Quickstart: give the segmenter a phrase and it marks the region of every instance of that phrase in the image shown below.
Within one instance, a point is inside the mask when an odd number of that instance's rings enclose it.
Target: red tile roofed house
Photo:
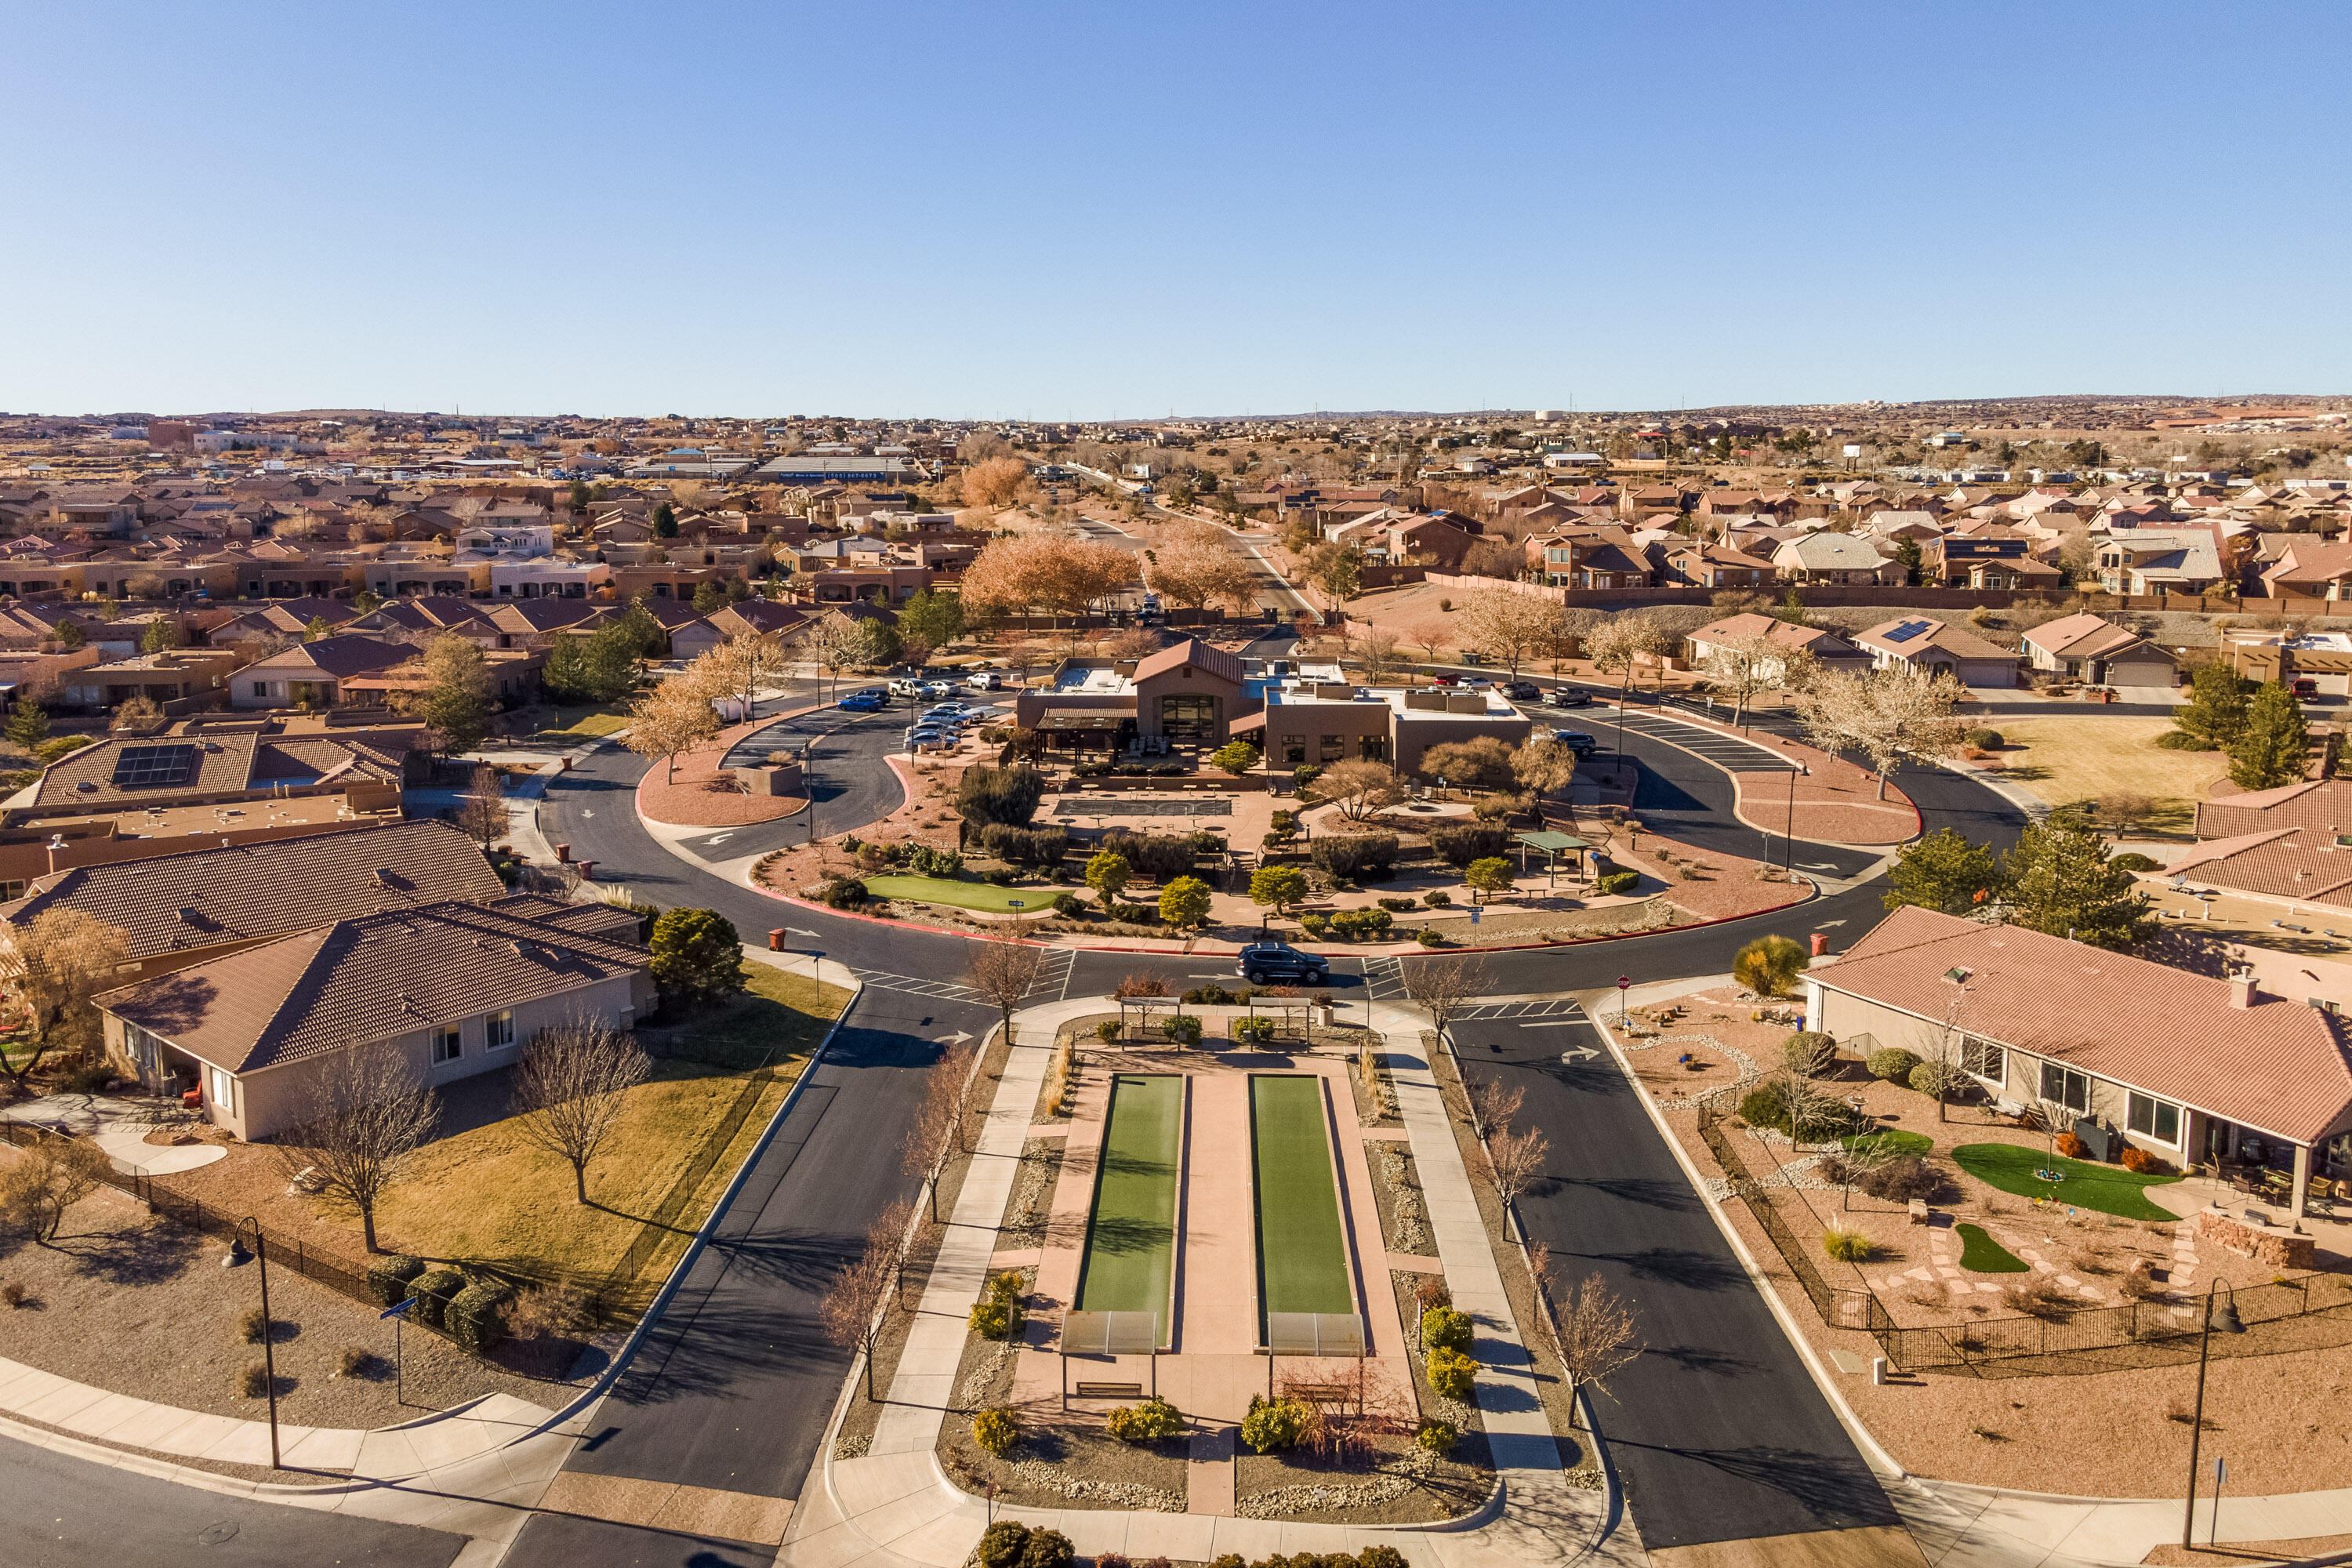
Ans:
[[[2023,634],[2022,640],[2031,668],[2087,680],[2090,684],[2168,689],[2177,683],[2177,668],[2170,653],[2094,614],[2083,613],[2032,627]]]
[[[2297,543],[2283,550],[2275,563],[2261,570],[2256,580],[2261,596],[2314,605],[2352,597],[2352,544]]]
[[[2021,657],[1941,621],[1927,616],[1905,616],[1879,624],[1853,637],[1854,643],[1872,656],[1876,668],[1883,669],[1903,665],[1929,675],[1951,674],[1967,687],[2007,689],[2015,687]]]
[[[2286,827],[2306,827],[2331,835],[2352,834],[2352,780],[2332,779],[2299,783],[2197,803],[2196,835],[2199,839],[2225,838]]]
[[[1930,1060],[1941,1057],[1949,1018],[1956,1061],[1997,1101],[2050,1100],[2177,1164],[2209,1163],[2252,1154],[2250,1141],[2293,1161],[2293,1211],[2300,1216],[2311,1174],[2352,1175],[2352,1065],[2342,1021],[2327,1012],[2261,993],[2251,979],[2215,979],[2016,927],[1977,922],[1908,905],[1896,910],[1836,963],[1805,975],[1806,1026],[1848,1039],[1866,1034],[1874,1048],[1906,1047]],[[1966,994],[1947,976],[1962,972]]]
[[[331,636],[295,647],[239,670],[231,683],[231,706],[241,710],[309,704],[313,707],[332,707],[345,704],[344,682],[382,674],[415,658],[419,650],[415,645],[387,637],[353,633]]]
[[[1580,526],[1563,529],[1545,537],[1528,539],[1526,547],[1530,564],[1548,585],[1587,590],[1651,586],[1651,569],[1647,556],[1622,528]]]
[[[1661,581],[1665,584],[1715,588],[1762,586],[1773,581],[1774,570],[1771,562],[1725,545],[1685,543],[1656,549],[1662,559]]]
[[[615,910],[586,921],[553,900],[504,897],[478,902],[448,901],[351,917],[284,936],[98,997],[109,1054],[153,1088],[201,1087],[208,1120],[243,1140],[264,1140],[298,1127],[311,1116],[324,1068],[339,1052],[386,1043],[397,1047],[420,1079],[433,1086],[512,1065],[538,1030],[577,1018],[594,1018],[625,1030],[656,1004],[647,952],[635,942],[635,919]]]
[[[1721,619],[1689,634],[1686,642],[1693,665],[1704,665],[1715,649],[1757,637],[1769,637],[1773,642],[1809,656],[1824,668],[1856,673],[1870,667],[1870,658],[1832,629],[1794,625],[1763,614],[1744,613]],[[1759,666],[1759,675],[1768,682],[1779,682],[1786,671],[1777,660]]]

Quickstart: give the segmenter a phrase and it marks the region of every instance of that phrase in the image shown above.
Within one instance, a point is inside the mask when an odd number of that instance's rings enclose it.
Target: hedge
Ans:
[[[1056,865],[1066,857],[1068,842],[1068,830],[1060,826],[1024,828],[992,822],[981,827],[978,837],[982,852],[1013,864],[1036,867]]]
[[[1433,826],[1428,836],[1431,847],[1442,859],[1455,867],[1465,867],[1475,860],[1505,855],[1514,840],[1508,828],[1494,824],[1472,823]]]
[[[1612,896],[1633,891],[1640,883],[1640,872],[1631,870],[1622,870],[1602,875],[1596,881],[1596,892],[1602,896]]]
[[[1116,829],[1103,836],[1097,850],[1121,856],[1136,874],[1158,883],[1190,873],[1197,853],[1188,837],[1139,834]]]
[[[452,1302],[468,1286],[465,1276],[457,1269],[436,1267],[418,1276],[413,1283],[412,1291],[418,1300],[414,1312],[417,1320],[432,1329],[447,1329],[446,1314]]]
[[[1328,836],[1312,841],[1308,854],[1313,864],[1333,877],[1349,881],[1386,876],[1392,870],[1400,847],[1398,837],[1391,833],[1367,833]]]
[[[412,1295],[411,1282],[426,1270],[427,1266],[422,1259],[404,1255],[394,1255],[377,1259],[366,1269],[370,1293],[379,1307],[391,1308]]]
[[[505,1337],[505,1325],[499,1310],[513,1292],[503,1283],[481,1280],[460,1290],[447,1305],[444,1315],[446,1330],[461,1347],[476,1354],[485,1353]]]

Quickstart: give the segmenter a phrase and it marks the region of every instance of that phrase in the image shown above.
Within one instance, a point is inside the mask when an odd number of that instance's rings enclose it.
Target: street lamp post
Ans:
[[[2233,1299],[2221,1300],[2217,1311],[2214,1295],[2222,1283],[2217,1279],[2210,1285],[2203,1318],[2197,1392],[2191,1427],[2191,1448],[2182,1534],[2182,1547],[2187,1550],[2191,1544],[2204,1396],[2211,1333],[2217,1329],[2226,1334],[2242,1334],[2246,1331],[2235,1309]]]
[[[1801,761],[1797,769],[1789,774],[1789,790],[1786,827],[1784,833],[1784,870],[1792,879],[1793,874],[1793,810],[1795,784],[1800,775],[1809,776],[1809,766]]]
[[[232,1263],[237,1260],[236,1255],[243,1250],[243,1238],[247,1226],[252,1227],[253,1254],[258,1264],[262,1314],[262,1330],[270,1435],[271,1468],[281,1468],[276,1383],[274,1370],[273,1327],[269,1308],[266,1242],[257,1217],[249,1216],[236,1226],[231,1240]]]

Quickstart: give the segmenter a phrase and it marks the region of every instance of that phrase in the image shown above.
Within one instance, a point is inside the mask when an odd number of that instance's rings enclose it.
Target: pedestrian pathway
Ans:
[[[1088,1510],[995,1509],[994,1515],[1063,1531],[1083,1556],[1108,1553],[1205,1561],[1231,1552],[1254,1559],[1276,1552],[1354,1552],[1374,1544],[1403,1544],[1416,1563],[1479,1568],[1641,1554],[1630,1525],[1612,1523],[1609,1498],[1569,1485],[1443,1100],[1421,1046],[1422,1021],[1399,1008],[1372,1006],[1425,1191],[1432,1226],[1457,1305],[1478,1323],[1479,1400],[1500,1478],[1497,1500],[1474,1526],[1389,1529],[1233,1518],[1232,1467],[1217,1446],[1227,1427],[1196,1438],[1188,1472],[1198,1489],[1186,1514]],[[1103,1005],[1089,998],[1038,1006],[1017,1016],[1017,1038],[954,1213],[866,1456],[824,1463],[824,1486],[804,1491],[777,1562],[787,1568],[962,1568],[988,1520],[990,1506],[949,1484],[934,1453],[968,1332],[965,1313],[982,1288],[1056,1026]]]
[[[158,1176],[195,1169],[225,1158],[227,1150],[220,1144],[198,1141],[172,1145],[150,1144],[145,1139],[159,1124],[151,1119],[153,1101],[143,1104],[110,1096],[60,1093],[43,1096],[1,1110],[0,1118],[65,1131],[89,1141],[108,1155],[123,1174]]]

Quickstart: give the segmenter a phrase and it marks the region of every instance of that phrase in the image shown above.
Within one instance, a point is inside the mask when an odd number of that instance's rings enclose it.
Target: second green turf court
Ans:
[[[1359,1311],[1349,1250],[1337,1187],[1323,1081],[1315,1076],[1253,1075],[1250,1101],[1261,1337],[1265,1313],[1353,1314]]]
[[[1077,1310],[1091,1312],[1151,1312],[1158,1316],[1160,1343],[1170,1342],[1178,1198],[1185,1116],[1186,1079],[1175,1074],[1119,1074],[1113,1080],[1076,1296]]]

